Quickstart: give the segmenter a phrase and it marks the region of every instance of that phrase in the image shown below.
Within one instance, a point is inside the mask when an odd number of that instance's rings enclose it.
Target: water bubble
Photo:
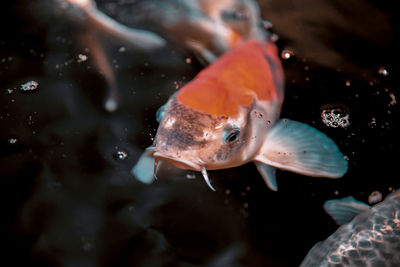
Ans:
[[[77,62],[80,63],[87,61],[88,57],[87,55],[82,54],[78,54],[78,57]]]
[[[345,109],[340,107],[336,107],[338,108],[332,108],[324,109],[321,114],[322,120],[325,125],[329,127],[335,128],[339,127],[344,128],[349,127],[350,123],[349,115]]]
[[[8,139],[8,143],[11,145],[13,145],[17,143],[18,141],[19,140],[15,137],[11,137]]]
[[[85,242],[83,245],[83,250],[86,251],[91,251],[93,249],[93,245],[89,242]]]
[[[261,22],[262,24],[262,28],[263,26],[264,30],[268,30],[268,29],[272,28],[273,24],[272,26],[272,23],[266,20],[262,20]]]
[[[279,36],[277,34],[273,33],[269,35],[268,38],[271,42],[275,42],[279,40]]]
[[[112,98],[108,98],[104,104],[104,108],[109,112],[115,112],[118,107],[118,101],[116,99]]]
[[[369,204],[374,204],[380,202],[382,199],[382,193],[378,191],[375,191],[373,192],[369,195],[368,200]]]
[[[388,104],[391,106],[397,104],[396,98],[394,94],[392,93],[389,94],[389,95],[391,99],[390,103]]]
[[[281,58],[286,60],[289,59],[294,56],[294,52],[288,49],[284,49],[281,53]]]
[[[121,46],[118,51],[121,53],[124,53],[126,50],[126,48],[122,46]]]
[[[128,156],[128,154],[124,151],[120,150],[116,152],[114,156],[115,158],[121,160],[125,160]]]
[[[195,174],[186,174],[186,178],[189,179],[195,179],[196,178]]]
[[[37,89],[39,85],[39,83],[35,81],[30,81],[24,84],[22,84],[20,89],[23,91],[32,91]]]
[[[369,125],[372,129],[373,128],[376,126],[377,122],[376,123],[376,118],[372,117],[370,123],[369,121]]]
[[[187,64],[191,64],[192,61],[191,58],[186,58],[185,61]]]
[[[378,73],[381,75],[386,76],[390,75],[389,74],[385,67],[379,67],[378,69]]]

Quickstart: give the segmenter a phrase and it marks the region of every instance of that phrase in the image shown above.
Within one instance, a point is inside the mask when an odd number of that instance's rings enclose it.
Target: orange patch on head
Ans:
[[[234,31],[232,31],[229,39],[229,44],[233,47],[240,43],[243,39],[239,34]]]
[[[187,106],[199,111],[216,116],[231,116],[237,114],[240,106],[249,106],[254,100],[256,96],[258,100],[271,100],[279,96],[274,81],[273,73],[268,62],[265,57],[265,48],[257,41],[251,40],[225,53],[216,61],[198,74],[195,79],[182,88],[177,96],[178,101]],[[266,45],[276,47],[272,43]]]

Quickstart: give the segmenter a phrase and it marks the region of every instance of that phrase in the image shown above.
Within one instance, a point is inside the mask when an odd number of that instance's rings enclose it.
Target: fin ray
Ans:
[[[314,128],[306,124],[286,119],[282,119],[274,125],[267,134],[266,139],[259,155],[254,159],[256,160],[275,167],[299,173],[304,175],[322,177],[337,178],[341,177],[347,172],[348,166],[347,161],[339,150],[336,144],[326,135]]]

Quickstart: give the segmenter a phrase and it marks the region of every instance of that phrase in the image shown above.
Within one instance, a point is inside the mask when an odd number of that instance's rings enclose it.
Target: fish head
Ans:
[[[218,1],[212,0],[200,0],[199,4],[204,14],[217,24],[221,24],[226,28],[237,34],[236,42],[239,39],[245,40],[250,39],[254,39],[265,40],[266,29],[262,19],[261,18],[260,9],[256,1],[250,0],[222,0]],[[230,43],[233,47],[235,44],[235,38],[233,38]]]
[[[156,135],[153,146],[153,152],[152,156],[156,159],[170,162],[179,168],[200,171],[204,168],[210,170],[227,168],[241,165],[251,160],[256,148],[252,124],[252,119],[249,120],[250,107],[241,109],[238,115],[232,117],[222,116],[215,116],[198,111],[179,103],[179,101],[173,96],[167,104]]]

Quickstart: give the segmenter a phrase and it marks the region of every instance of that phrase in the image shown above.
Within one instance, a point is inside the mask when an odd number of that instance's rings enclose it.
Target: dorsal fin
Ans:
[[[333,218],[338,225],[342,225],[342,224],[350,222],[353,218],[362,212],[370,209],[370,206],[362,202],[356,200],[351,196],[340,199],[329,200],[324,203],[324,208],[327,213]]]

